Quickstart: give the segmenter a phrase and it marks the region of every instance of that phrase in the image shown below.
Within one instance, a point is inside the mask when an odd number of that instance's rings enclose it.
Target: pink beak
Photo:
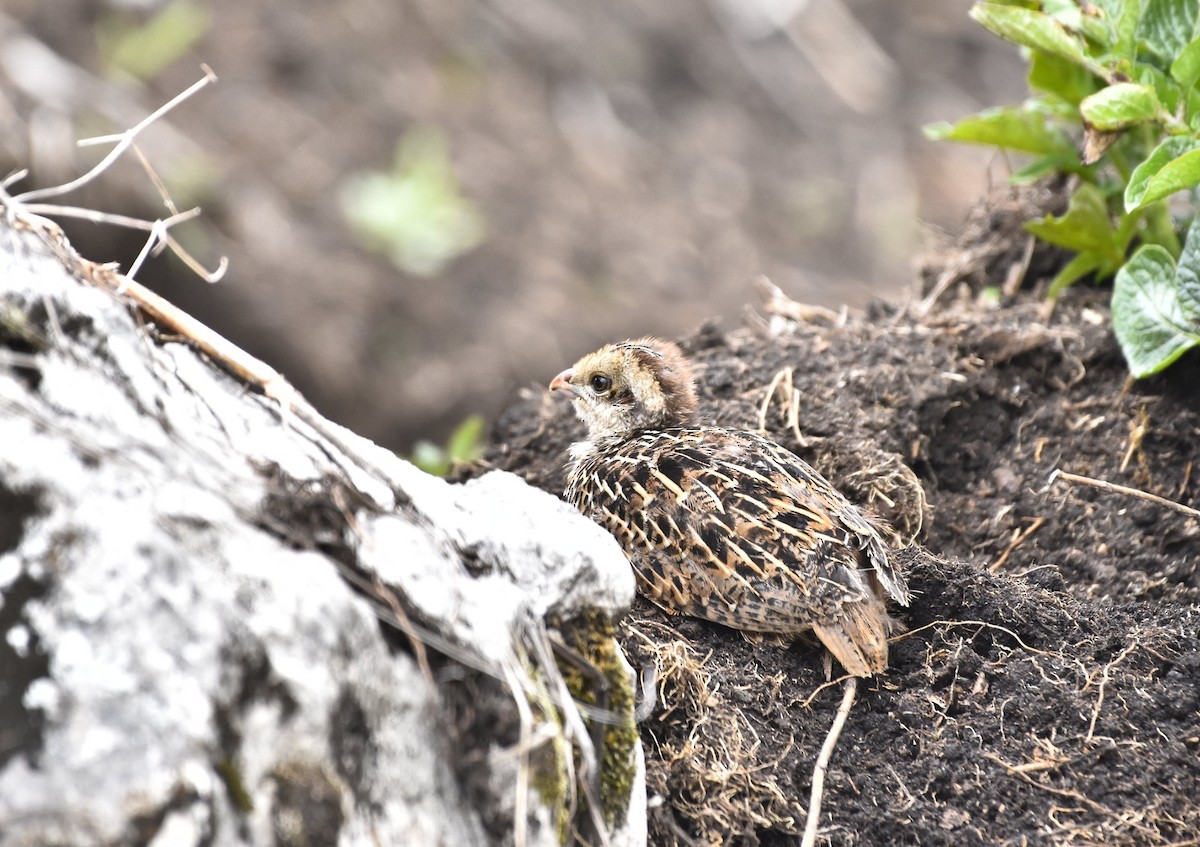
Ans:
[[[549,391],[562,390],[567,391],[574,395],[578,396],[578,391],[576,387],[569,382],[573,376],[573,370],[568,368],[557,375],[551,382],[549,386]]]

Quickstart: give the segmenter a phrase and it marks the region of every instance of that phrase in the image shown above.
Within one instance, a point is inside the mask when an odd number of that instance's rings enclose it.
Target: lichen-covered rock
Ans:
[[[422,474],[392,454],[322,421],[294,416],[177,340],[152,338],[130,308],[103,288],[107,272],[78,259],[50,224],[17,218],[0,222],[0,763],[0,845],[93,844],[471,845],[493,843],[556,844],[560,837],[521,742],[551,726],[559,743],[576,744],[567,719],[526,726],[524,680],[539,665],[528,649],[547,619],[616,614],[633,599],[633,576],[613,540],[554,498],[500,472],[458,487]],[[632,787],[628,821],[617,822],[616,843],[645,843],[644,785]],[[417,627],[411,640],[379,621]],[[468,720],[467,704],[489,720]]]

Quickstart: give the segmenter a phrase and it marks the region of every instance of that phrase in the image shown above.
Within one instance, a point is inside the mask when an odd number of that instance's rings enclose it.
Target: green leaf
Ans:
[[[1189,137],[1178,136],[1165,139],[1132,173],[1124,195],[1125,212],[1133,212],[1174,193],[1200,184],[1200,139]]]
[[[1122,250],[1127,250],[1135,235],[1139,235],[1139,228],[1143,215],[1139,213],[1127,213],[1119,217],[1116,232],[1116,243],[1122,245]],[[1147,239],[1149,234],[1143,230],[1140,235],[1144,243],[1158,243]],[[1171,251],[1167,244],[1162,244],[1174,256],[1179,250]]]
[[[1080,111],[1085,120],[1097,129],[1107,131],[1123,129],[1136,124],[1156,120],[1160,111],[1160,102],[1153,88],[1141,84],[1129,82],[1110,85],[1084,99],[1080,104]]]
[[[462,421],[450,435],[445,448],[425,439],[415,442],[410,461],[425,472],[442,477],[447,476],[454,468],[456,464],[471,462],[481,458],[484,452],[482,443],[485,426],[484,417],[472,414]]]
[[[1125,246],[1118,243],[1117,234],[1103,196],[1099,188],[1089,183],[1082,183],[1071,199],[1067,211],[1061,218],[1049,215],[1025,223],[1024,228],[1045,242],[1080,252],[1092,252],[1121,264]]]
[[[1078,0],[1042,0],[1041,11],[1060,23],[1068,33],[1079,33],[1097,44],[1110,45],[1114,39],[1108,21],[1093,13],[1085,12]]]
[[[1200,217],[1193,220],[1187,235],[1176,270],[1176,283],[1181,305],[1184,313],[1191,322],[1200,324]]]
[[[1044,13],[1024,8],[988,2],[978,2],[969,10],[969,15],[988,30],[1009,41],[1056,55],[1084,66],[1094,65],[1084,52],[1081,42],[1066,31],[1060,23]]]
[[[1114,330],[1131,372],[1137,379],[1157,373],[1175,361],[1185,352],[1200,343],[1200,325],[1188,319],[1183,308],[1176,283],[1175,263],[1168,251],[1157,245],[1142,246],[1117,274],[1112,300]]]
[[[1069,286],[1085,275],[1093,273],[1099,278],[1107,277],[1116,271],[1124,261],[1126,251],[1136,229],[1136,217],[1123,218],[1119,227],[1114,225],[1103,194],[1097,186],[1084,182],[1071,199],[1066,213],[1060,217],[1049,216],[1025,223],[1025,229],[1044,241],[1073,250],[1078,253],[1051,281],[1047,295],[1048,299],[1055,299]]]
[[[1026,185],[1031,184],[1053,173],[1073,173],[1081,171],[1082,167],[1077,152],[1073,151],[1068,154],[1054,154],[1040,157],[1013,173],[1009,178],[1009,182],[1014,185]]]
[[[446,453],[452,462],[468,462],[473,461],[481,457],[483,452],[482,440],[485,427],[485,419],[479,415],[471,415],[462,421],[448,439]]]
[[[1200,77],[1200,37],[1189,42],[1180,52],[1170,67],[1170,75],[1186,90],[1191,89]]]
[[[1200,13],[1200,0],[1146,0],[1142,16],[1137,29],[1137,36],[1154,52],[1164,59],[1171,60],[1180,54],[1197,33],[1196,28],[1197,17]]]
[[[1104,17],[1111,20],[1119,18],[1130,4],[1125,0],[1094,0],[1092,5],[1101,11]],[[1140,3],[1133,4],[1140,10]]]
[[[1053,300],[1058,298],[1064,290],[1087,274],[1098,270],[1102,263],[1095,253],[1079,253],[1061,269],[1051,281],[1046,294],[1046,299]]]
[[[1098,83],[1096,77],[1083,67],[1058,56],[1042,51],[1033,51],[1028,81],[1031,88],[1054,95],[1076,107],[1085,97],[1096,91]]]
[[[395,161],[390,172],[374,171],[353,175],[341,185],[340,198],[343,213],[361,242],[369,248],[388,256],[395,265],[413,275],[429,277],[437,274],[454,259],[478,246],[486,238],[486,222],[482,211],[464,195],[452,166],[443,136],[433,127],[417,127],[407,132],[397,145]]]
[[[155,78],[189,51],[206,33],[210,24],[210,14],[204,6],[192,0],[173,0],[142,25],[132,24],[130,16],[117,14],[103,18],[97,25],[96,37],[103,64],[109,73],[122,72],[143,81]]]
[[[926,136],[934,140],[953,140],[962,142],[991,145],[1032,153],[1050,155],[1075,153],[1074,145],[1064,131],[1048,122],[1045,115],[1026,107],[1001,107],[964,118],[952,125],[945,122],[927,125],[924,129]]]
[[[1042,0],[1041,7],[1044,12],[1070,27],[1077,27],[1081,16],[1080,5],[1074,0]]]
[[[1137,63],[1130,68],[1133,81],[1153,89],[1159,100],[1163,111],[1173,113],[1176,109],[1182,94],[1182,89],[1175,80],[1166,73],[1151,65],[1143,63]]]
[[[1105,10],[1109,18],[1113,20],[1114,42],[1112,46],[1112,52],[1116,55],[1131,61],[1135,59],[1137,46],[1136,35],[1137,26],[1141,16],[1142,6],[1142,0],[1124,0],[1117,9],[1110,8]]]
[[[446,451],[431,441],[422,439],[415,443],[410,459],[412,463],[425,472],[435,476],[444,477],[451,471],[451,463]]]

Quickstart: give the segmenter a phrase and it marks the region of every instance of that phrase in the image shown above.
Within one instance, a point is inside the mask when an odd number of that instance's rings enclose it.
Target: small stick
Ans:
[[[409,617],[392,590],[386,586],[377,574],[373,574],[371,588],[372,592],[371,596],[378,601],[383,603],[393,615],[399,629],[407,636],[415,658],[424,678],[431,687],[435,687],[435,681],[428,658],[424,642],[416,633]]]
[[[789,297],[765,275],[760,275],[753,281],[758,294],[764,301],[764,312],[791,320],[810,324],[823,321],[836,326],[844,323],[844,315],[822,306],[800,303]]]
[[[24,211],[41,216],[78,218],[99,224],[107,224],[151,232],[159,221],[151,221],[119,214],[99,211],[80,207],[64,206],[56,204],[33,203],[21,205]],[[173,225],[200,216],[201,210],[199,206],[184,213],[175,213],[180,216],[173,221]]]
[[[820,693],[822,691],[827,688],[838,684],[849,679],[851,675],[844,675],[826,682],[817,687],[806,699],[799,704],[801,708],[808,708]]]
[[[1040,516],[1033,519],[1030,525],[1023,530],[1016,531],[1013,538],[997,560],[988,568],[989,572],[994,572],[1000,569],[1005,564],[1012,552],[1042,526],[1046,523],[1046,518]]]
[[[1002,294],[1006,297],[1014,297],[1017,293],[1027,274],[1035,246],[1035,237],[1029,236],[1019,261],[1010,266],[1006,279],[1002,287]],[[1053,309],[1053,300],[1050,300],[1050,308]]]
[[[1129,645],[1104,667],[1098,689],[1097,701],[1095,705],[1084,741],[1089,742],[1093,741],[1095,727],[1105,699],[1105,689],[1110,677],[1110,672],[1112,668],[1127,657],[1134,648],[1138,646],[1137,641]]]
[[[776,373],[767,387],[766,393],[760,406],[758,418],[758,432],[766,433],[766,417],[772,400],[781,383],[786,380],[790,389],[791,385],[792,368],[786,367]]]
[[[173,304],[135,281],[124,276],[113,279],[103,278],[98,280],[104,287],[130,298],[160,326],[183,337],[208,356],[222,363],[242,379],[260,388],[265,395],[274,399],[290,411],[298,412],[305,403],[300,395],[278,371],[248,353]]]
[[[151,232],[159,228],[168,247],[194,273],[206,282],[215,283],[222,278],[228,266],[228,257],[221,257],[217,269],[209,271],[187,252],[169,232],[169,228],[164,221],[150,221],[117,214],[83,208],[50,204],[35,203],[22,205],[22,209],[30,214],[54,217],[69,217],[78,218],[101,224],[107,224]],[[196,207],[186,212],[176,213],[169,221],[170,227],[200,214],[200,208]],[[0,192],[0,202],[5,198]]]
[[[1067,482],[1091,486],[1112,493],[1124,494],[1148,501],[1177,511],[1194,518],[1200,519],[1200,511],[1180,503],[1143,491],[1102,480],[1074,474],[1057,469],[1050,475],[1049,482],[1051,483],[1060,478]]]
[[[190,210],[182,213],[176,212],[169,218],[156,220],[152,225],[149,236],[142,249],[126,273],[127,278],[131,280],[135,278],[145,260],[149,257],[158,245],[166,243],[166,234],[170,227],[182,221],[194,217],[199,213],[195,210]]]
[[[513,817],[513,847],[526,847],[528,830],[527,808],[530,777],[529,752],[532,748],[531,742],[534,722],[531,708],[514,665],[516,660],[502,662],[503,671],[518,712],[519,722],[519,735],[516,749],[520,754],[517,760]]]
[[[1119,468],[1120,472],[1125,472],[1134,455],[1140,450],[1143,441],[1149,429],[1149,416],[1146,406],[1142,406],[1139,410],[1136,419],[1131,425],[1128,446]]]
[[[66,184],[34,190],[13,196],[6,190],[28,174],[25,170],[18,171],[0,180],[0,204],[12,215],[19,209],[34,215],[43,214],[79,217],[97,222],[148,230],[151,235],[128,274],[132,279],[148,255],[158,255],[165,248],[169,248],[194,272],[208,282],[215,282],[222,277],[228,262],[223,256],[218,268],[211,272],[205,269],[178,242],[170,233],[170,227],[200,214],[198,208],[181,214],[168,194],[165,185],[136,143],[138,134],[204,87],[216,81],[216,76],[207,65],[200,65],[205,76],[132,128],[115,135],[82,140],[77,145],[116,144],[99,164],[82,176]],[[144,221],[130,217],[31,201],[62,195],[87,184],[102,174],[126,150],[131,148],[171,214],[166,220]]]
[[[202,88],[217,81],[217,77],[207,65],[201,65],[204,77],[165,104],[132,128],[114,136],[105,137],[104,142],[117,141],[116,145],[98,164],[85,174],[67,184],[28,191],[15,197],[16,202],[25,203],[42,198],[61,196],[85,185],[93,180],[102,173],[133,144],[138,134],[174,108],[192,96]],[[90,140],[79,141],[79,146],[88,146]]]
[[[890,638],[889,642],[894,643],[911,637],[925,630],[939,625],[958,626],[977,626],[1002,632],[1013,638],[1026,651],[1040,655],[1052,657],[1061,658],[1061,654],[1037,649],[1028,645],[1012,630],[1002,626],[976,620],[965,620],[961,621],[947,620],[936,620],[915,629],[906,631],[900,635]]]
[[[929,313],[945,291],[956,281],[960,279],[967,265],[967,261],[960,255],[953,264],[943,270],[925,298],[916,304],[915,309],[916,314],[923,317]]]
[[[824,780],[830,759],[855,698],[857,682],[857,677],[850,677],[847,681],[844,695],[828,734],[819,754],[814,768],[810,800],[805,827],[800,847],[815,847],[822,801]]]
[[[770,404],[777,391],[782,387],[786,398],[786,418],[785,425],[789,427],[801,447],[807,448],[811,442],[803,436],[799,424],[799,411],[801,399],[800,392],[795,389],[793,378],[794,370],[790,365],[776,373],[769,385],[765,396],[759,409],[758,422],[758,432],[766,433],[766,418]]]

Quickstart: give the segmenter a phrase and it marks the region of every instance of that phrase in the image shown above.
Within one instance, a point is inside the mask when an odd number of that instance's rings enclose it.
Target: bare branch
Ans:
[[[1172,509],[1194,518],[1200,519],[1200,511],[1180,503],[1143,491],[1103,480],[1079,475],[1056,469],[1050,476],[1049,480],[1050,484],[1059,479],[1070,483],[1086,485],[1112,493],[1118,493],[1128,495]]]
[[[117,136],[105,137],[106,142],[116,137],[120,139],[116,145],[103,160],[85,174],[66,184],[33,190],[12,198],[19,203],[24,203],[38,199],[61,196],[87,184],[99,176],[127,149],[133,144],[137,135],[161,117],[205,87],[217,80],[215,73],[205,65],[201,65],[205,76],[134,126]],[[95,138],[79,142],[80,146],[85,146],[95,141]]]
[[[153,221],[80,207],[37,203],[21,206],[27,213],[47,216],[77,218],[100,224],[105,224],[152,232],[164,221]],[[228,267],[228,258],[223,256],[219,260],[217,268],[212,271],[206,270],[166,229],[192,219],[201,213],[200,206],[165,219],[168,224],[162,229],[166,245],[190,270],[206,282],[215,283],[223,277]]]

